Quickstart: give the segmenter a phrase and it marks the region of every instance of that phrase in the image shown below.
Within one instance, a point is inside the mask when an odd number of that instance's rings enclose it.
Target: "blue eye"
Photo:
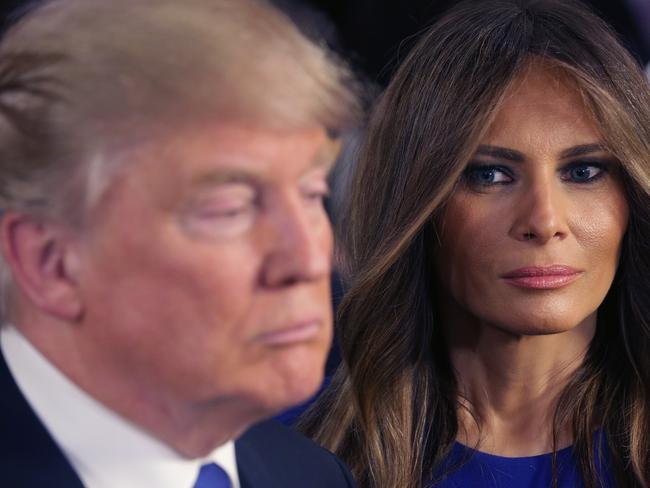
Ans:
[[[476,165],[472,166],[468,166],[465,171],[463,177],[467,183],[473,186],[484,187],[499,184],[507,184],[513,181],[512,177],[506,169],[498,166],[480,165]]]
[[[605,169],[600,165],[585,163],[573,164],[564,171],[563,179],[575,183],[588,183],[598,179],[604,175]]]

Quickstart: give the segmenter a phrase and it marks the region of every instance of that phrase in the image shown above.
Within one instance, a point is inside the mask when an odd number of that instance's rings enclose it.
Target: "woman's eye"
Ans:
[[[577,164],[571,166],[564,171],[563,179],[575,183],[587,183],[596,180],[604,174],[604,168],[598,165],[590,164]]]
[[[465,171],[464,176],[465,180],[471,185],[478,186],[489,186],[497,184],[506,184],[512,182],[513,180],[512,176],[503,168],[496,166],[469,166]]]

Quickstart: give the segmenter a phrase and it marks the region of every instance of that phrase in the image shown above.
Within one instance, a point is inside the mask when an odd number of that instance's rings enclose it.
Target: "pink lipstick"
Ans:
[[[513,285],[521,288],[547,290],[560,288],[569,284],[576,280],[583,272],[571,267],[563,265],[553,265],[545,267],[525,267],[513,270],[502,275],[501,278]]]

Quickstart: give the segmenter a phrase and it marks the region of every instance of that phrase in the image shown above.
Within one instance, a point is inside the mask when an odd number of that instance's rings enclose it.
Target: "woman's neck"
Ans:
[[[511,457],[532,456],[553,450],[553,416],[561,393],[583,361],[596,328],[596,312],[574,328],[562,333],[532,336],[513,335],[494,325],[484,323],[459,311],[447,310],[444,320],[451,361],[457,378],[460,407],[458,411],[459,430],[458,441],[464,444],[492,454]],[[556,448],[562,448],[573,443],[569,425],[559,428]]]

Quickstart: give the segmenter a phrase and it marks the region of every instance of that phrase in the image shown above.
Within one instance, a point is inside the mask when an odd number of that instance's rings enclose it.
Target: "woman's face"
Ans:
[[[440,232],[441,246],[436,257],[438,276],[454,307],[474,318],[514,334],[528,335],[554,333],[572,329],[594,315],[610,287],[616,271],[623,237],[628,221],[628,207],[616,160],[603,148],[598,129],[585,110],[579,94],[567,81],[543,68],[530,70],[511,91],[463,176],[444,213]]]

